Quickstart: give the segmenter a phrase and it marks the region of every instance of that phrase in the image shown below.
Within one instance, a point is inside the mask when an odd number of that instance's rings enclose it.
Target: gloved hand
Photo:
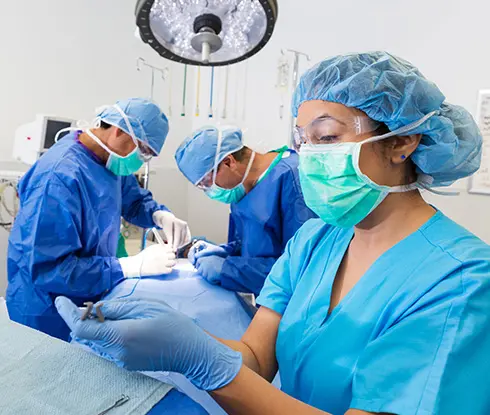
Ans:
[[[192,265],[195,266],[197,260],[202,257],[211,256],[217,256],[222,258],[226,258],[229,254],[225,248],[203,241],[197,241],[192,247],[189,252],[188,258]]]
[[[136,255],[119,259],[120,264],[125,278],[144,277],[167,274],[171,272],[173,267],[176,265],[175,255],[169,245],[164,245],[157,244],[150,246]]]
[[[171,246],[174,252],[191,241],[191,233],[187,223],[186,222],[175,217],[171,212],[159,210],[153,213],[152,217],[156,226],[162,229],[167,239],[168,244]]]
[[[219,284],[222,270],[226,259],[216,256],[209,256],[205,257],[199,258],[196,262],[195,266],[199,274],[206,279],[209,283],[214,284]]]
[[[72,331],[72,336],[90,341],[100,349],[121,362],[125,368],[132,370],[155,371],[169,371],[183,374],[197,387],[203,390],[210,391],[226,386],[236,377],[242,365],[242,355],[211,337],[200,328],[188,317],[172,308],[165,303],[136,300],[111,300],[104,302],[100,309],[107,320],[103,323],[90,319],[81,322],[82,311],[66,297],[57,297],[55,303],[58,311]]]

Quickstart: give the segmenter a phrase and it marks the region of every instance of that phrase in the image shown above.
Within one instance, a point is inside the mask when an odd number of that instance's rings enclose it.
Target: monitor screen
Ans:
[[[54,140],[57,133],[62,129],[71,127],[71,122],[55,120],[47,120],[46,124],[46,128],[44,144],[44,150],[51,148],[55,144]],[[60,135],[60,139],[70,133],[66,132]]]

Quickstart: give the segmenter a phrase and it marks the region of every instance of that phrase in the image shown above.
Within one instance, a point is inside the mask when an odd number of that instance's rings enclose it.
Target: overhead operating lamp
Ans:
[[[271,38],[278,14],[277,0],[137,0],[135,13],[140,38],[164,58],[185,64],[207,66],[222,66],[242,61],[252,56],[261,50]]]

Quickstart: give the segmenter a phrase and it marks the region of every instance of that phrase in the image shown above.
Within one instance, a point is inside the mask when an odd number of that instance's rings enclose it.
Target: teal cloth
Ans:
[[[67,415],[96,415],[112,406],[122,395],[126,395],[131,399],[122,406],[111,410],[108,415],[134,415],[147,414],[173,387],[136,372],[129,372],[93,354],[37,331],[10,321],[6,311],[0,302],[0,388],[1,392],[0,411],[2,415],[34,414]]]

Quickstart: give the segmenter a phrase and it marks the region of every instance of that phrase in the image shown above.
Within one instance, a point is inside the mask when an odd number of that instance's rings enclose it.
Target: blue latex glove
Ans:
[[[221,280],[221,273],[226,259],[218,256],[207,256],[197,259],[195,266],[199,274],[204,278],[211,284],[219,284]]]
[[[203,390],[210,391],[224,387],[236,377],[242,365],[242,355],[211,337],[195,324],[193,320],[162,302],[154,302],[128,299],[110,300],[102,303],[101,310],[106,319],[104,324],[95,319],[81,320],[82,311],[71,301],[64,297],[58,297],[55,302],[58,311],[72,331],[72,336],[90,341],[113,358],[121,362],[124,367],[130,370],[157,371],[169,371],[183,374],[197,387]]]
[[[203,257],[212,256],[217,256],[223,258],[229,257],[229,252],[224,248],[220,246],[216,245],[203,241],[197,241],[189,251],[188,258],[192,265],[195,266],[198,259]]]

